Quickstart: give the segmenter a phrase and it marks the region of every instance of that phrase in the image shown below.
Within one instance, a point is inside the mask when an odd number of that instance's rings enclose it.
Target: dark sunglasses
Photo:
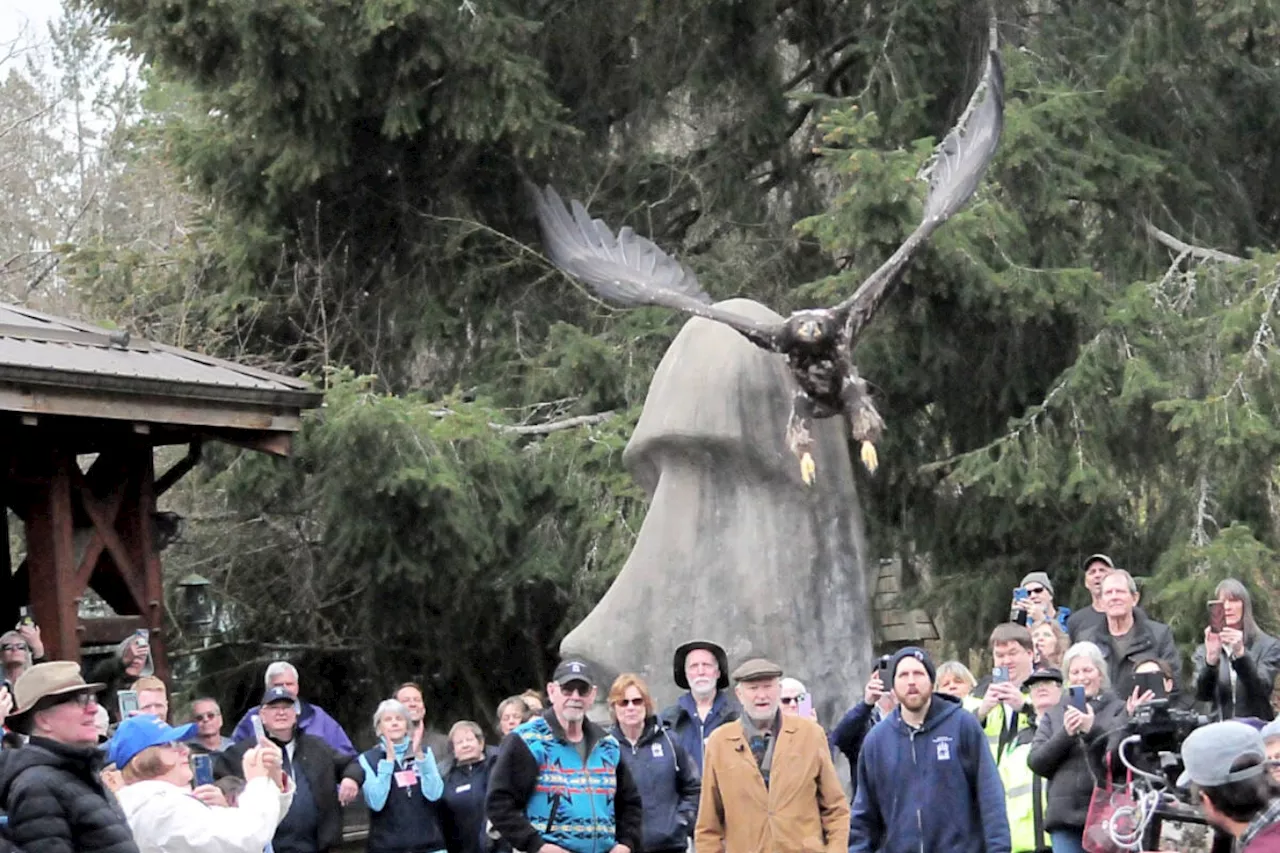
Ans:
[[[1036,594],[1041,593],[1046,591],[1046,588],[1042,587],[1024,587],[1024,588],[1028,594]]]
[[[804,698],[804,694],[799,694],[794,697],[784,696],[780,697],[781,704],[788,705],[794,703],[798,703]]]
[[[624,699],[626,698],[614,702],[617,707],[639,707],[643,705],[645,700],[642,698]]]
[[[194,715],[193,720],[199,722],[214,719],[220,715],[215,712],[207,712],[200,714]]]
[[[586,697],[593,689],[591,685],[578,681],[574,681],[560,687],[562,693],[566,695],[576,694],[581,697]]]

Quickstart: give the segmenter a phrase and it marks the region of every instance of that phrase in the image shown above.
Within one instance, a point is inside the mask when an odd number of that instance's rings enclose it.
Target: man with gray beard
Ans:
[[[814,720],[780,713],[781,667],[761,658],[744,662],[733,674],[743,711],[738,721],[720,727],[707,741],[695,841],[696,853],[819,853],[847,853],[850,811],[835,771],[824,731]]]
[[[673,662],[674,680],[677,686],[688,691],[660,714],[661,723],[670,731],[671,735],[693,758],[701,772],[705,740],[720,726],[738,719],[742,709],[729,690],[727,657],[723,648],[713,642],[697,640],[685,643],[676,649]]]

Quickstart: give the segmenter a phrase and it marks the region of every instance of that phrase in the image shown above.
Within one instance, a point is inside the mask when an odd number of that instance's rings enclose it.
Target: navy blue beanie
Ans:
[[[909,657],[915,659],[921,663],[925,669],[931,682],[936,680],[936,669],[928,653],[919,647],[910,646],[899,650],[892,657],[889,666],[890,680],[895,679],[898,666],[902,660]]]

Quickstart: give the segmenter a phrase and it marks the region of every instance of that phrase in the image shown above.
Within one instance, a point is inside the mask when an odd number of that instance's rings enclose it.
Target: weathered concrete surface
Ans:
[[[872,660],[866,545],[843,423],[834,419],[815,423],[817,483],[806,489],[784,437],[793,386],[783,358],[759,350],[726,326],[692,318],[673,342],[654,375],[640,420],[623,459],[652,500],[634,549],[614,583],[590,615],[563,640],[562,651],[591,658],[609,679],[621,671],[641,672],[663,705],[678,695],[670,673],[673,649],[683,640],[703,637],[724,644],[732,667],[749,657],[767,655],[810,687],[823,724],[830,725],[860,694]],[[754,317],[777,318],[773,312],[753,301],[738,299],[723,304]]]

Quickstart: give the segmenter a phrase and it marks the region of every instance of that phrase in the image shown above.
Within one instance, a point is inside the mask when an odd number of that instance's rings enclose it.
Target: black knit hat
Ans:
[[[889,676],[891,683],[896,677],[896,671],[901,661],[907,658],[914,658],[923,665],[930,680],[934,681],[936,677],[936,670],[929,653],[918,647],[910,646],[899,650],[893,655],[888,668]]]

